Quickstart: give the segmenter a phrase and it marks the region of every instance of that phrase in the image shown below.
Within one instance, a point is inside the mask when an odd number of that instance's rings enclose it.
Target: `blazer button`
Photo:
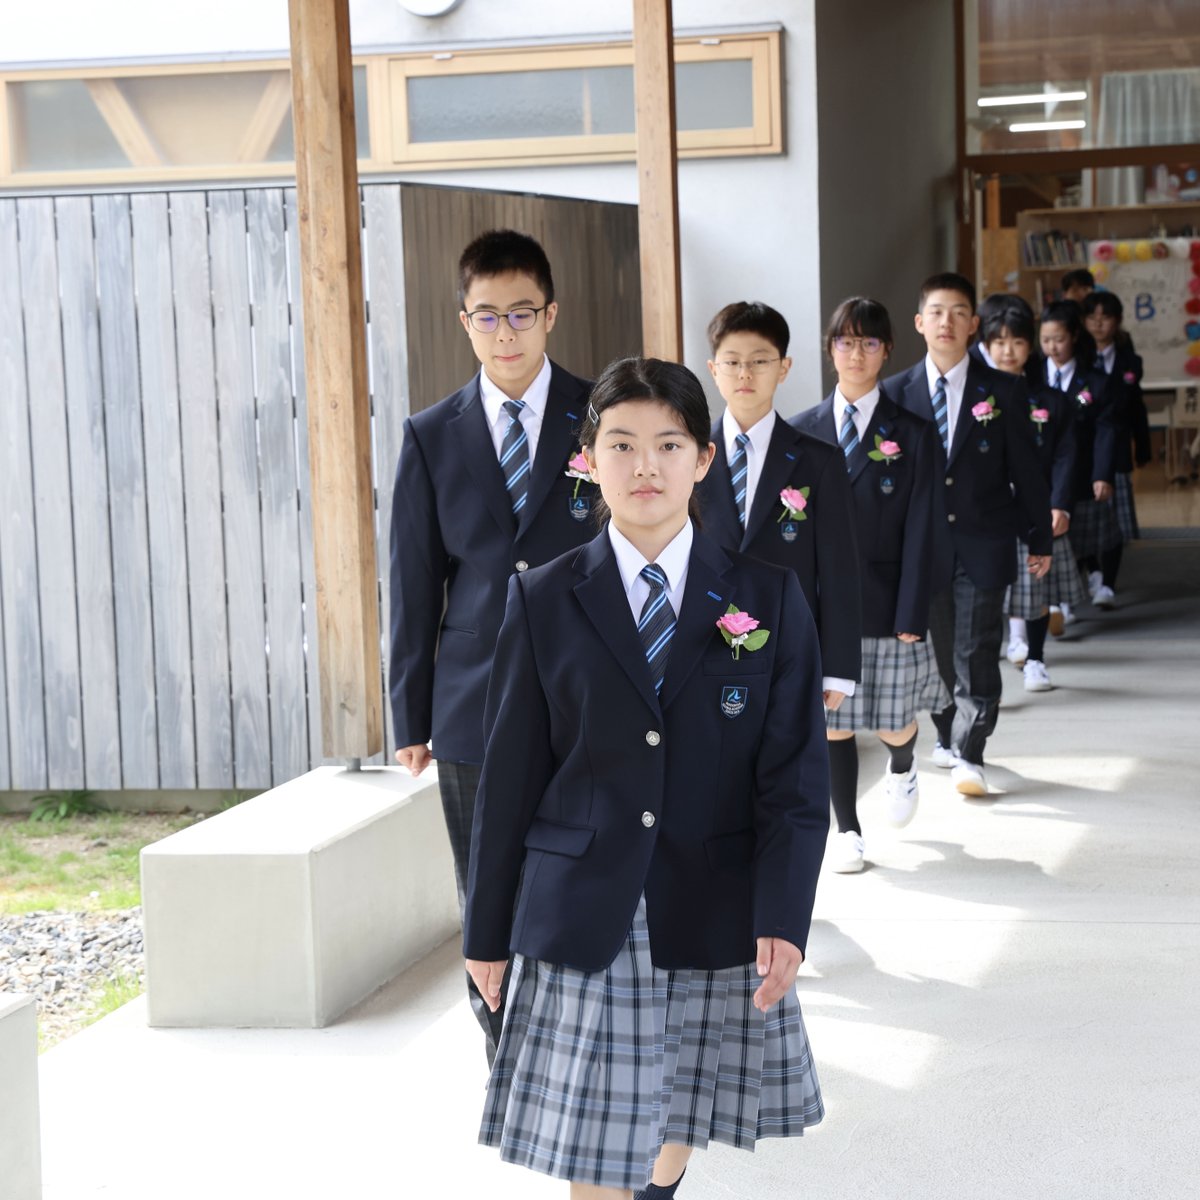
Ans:
[[[952,477],[947,476],[945,480],[946,486],[953,486],[954,481]]]
[[[641,815],[641,821],[644,827],[649,828],[654,826],[656,819],[653,813],[648,810]]]
[[[529,563],[525,560],[519,560],[515,563],[515,567],[518,572],[522,572],[528,569]]]
[[[646,733],[645,738],[646,742],[651,746],[656,746],[660,744],[661,736],[657,731],[651,730]]]
[[[956,515],[952,513],[947,516],[948,522],[953,523],[956,521]]]

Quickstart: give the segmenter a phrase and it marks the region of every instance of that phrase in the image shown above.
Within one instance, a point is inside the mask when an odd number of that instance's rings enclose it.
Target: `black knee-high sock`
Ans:
[[[894,745],[884,742],[889,754],[889,764],[888,769],[890,773],[906,773],[911,770],[913,764],[915,743],[919,732],[914,730],[910,738],[902,744]]]
[[[861,833],[856,805],[859,768],[856,739],[853,735],[848,739],[829,740],[828,745],[831,782],[831,798],[839,830]]]
[[[1049,621],[1049,614],[1042,617],[1027,620],[1027,628],[1028,660],[1044,663],[1044,653]]]
[[[1117,546],[1102,553],[1100,563],[1104,585],[1115,590],[1115,583],[1122,559],[1123,545],[1119,544]]]
[[[674,1183],[665,1187],[650,1182],[645,1189],[635,1191],[633,1200],[671,1200],[675,1197],[677,1189],[686,1171],[686,1169]]]

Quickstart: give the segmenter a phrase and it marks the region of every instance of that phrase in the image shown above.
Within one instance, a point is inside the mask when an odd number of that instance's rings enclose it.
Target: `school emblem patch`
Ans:
[[[883,495],[891,495],[895,489],[895,485],[893,477],[886,475],[881,476],[879,486]]]
[[[744,712],[748,697],[748,688],[740,685],[723,687],[721,698],[721,712],[728,718],[732,719],[738,717]]]
[[[584,496],[577,496],[569,499],[569,511],[572,518],[580,522],[584,521],[588,518],[591,508],[591,501],[590,497]]]
[[[792,543],[797,539],[798,533],[798,524],[793,521],[785,521],[779,526],[782,539],[788,543]]]

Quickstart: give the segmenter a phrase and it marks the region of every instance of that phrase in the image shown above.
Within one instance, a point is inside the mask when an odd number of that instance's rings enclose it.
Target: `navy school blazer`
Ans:
[[[578,430],[586,413],[590,384],[554,364],[525,507],[515,519],[483,407],[478,375],[462,389],[406,420],[393,497],[390,539],[390,627],[389,688],[396,743],[399,748],[432,740],[433,756],[450,762],[483,762],[483,711],[493,654],[502,618],[509,575],[545,562],[591,539],[596,529],[590,519],[595,486],[584,482],[574,502],[575,481],[564,474],[578,446]]]
[[[1117,416],[1122,430],[1115,449],[1114,470],[1126,474],[1132,471],[1135,457],[1138,465],[1146,465],[1152,458],[1148,412],[1142,390],[1143,364],[1141,357],[1133,351],[1130,345],[1119,345],[1115,353],[1113,370],[1108,376],[1109,387],[1116,393]]]
[[[1020,537],[1037,556],[1051,553],[1053,543],[1048,486],[1038,461],[1029,411],[1027,389],[1023,379],[989,368],[974,357],[969,357],[962,406],[948,454],[934,433],[934,550],[931,583],[935,593],[952,582],[956,557],[976,587],[996,590],[1015,580],[1016,562],[1015,540]],[[886,381],[883,386],[902,408],[932,423],[934,419],[924,357],[910,369]],[[992,397],[998,414],[985,424],[971,415],[974,404]]]
[[[1060,395],[1073,428],[1075,449],[1069,495],[1070,503],[1058,507],[1071,508],[1075,502],[1093,499],[1093,481],[1114,482],[1119,443],[1129,438],[1121,418],[1121,389],[1113,385],[1100,360],[1086,369],[1077,363],[1069,389],[1064,392],[1047,383],[1038,389],[1038,397],[1056,394]],[[1041,380],[1047,379],[1046,359],[1039,354],[1038,364]]]
[[[868,435],[862,442],[863,454],[855,456],[855,465],[849,474],[859,547],[863,637],[884,638],[903,632],[925,635],[928,625],[933,527],[934,431],[931,424],[898,407],[881,387]],[[820,405],[802,412],[790,422],[803,432],[839,448],[833,396],[831,392]],[[867,458],[877,439],[896,441],[902,453],[890,463]]]
[[[818,628],[824,676],[855,680],[861,679],[861,603],[858,576],[858,556],[849,487],[842,453],[788,424],[778,413],[745,529],[737,516],[721,419],[714,423],[711,434],[717,453],[706,477],[696,488],[705,533],[725,549],[738,551],[791,570],[797,576]],[[784,487],[810,488],[803,521],[778,520],[784,509],[778,496]]]
[[[736,553],[729,555],[697,529],[661,695],[656,696],[607,529],[585,547],[512,579],[487,699],[486,753],[474,819],[464,927],[464,955],[496,962],[514,952],[592,972],[610,965],[625,940],[640,897],[645,893],[652,959],[659,968],[719,969],[755,961],[757,936],[777,936],[805,947],[828,826],[828,769],[817,633],[794,575]],[[735,658],[714,624],[732,603],[758,619],[771,635],[763,647]]]
[[[1035,446],[1044,476],[1049,486],[1051,508],[1070,512],[1075,501],[1076,423],[1073,398],[1046,382],[1042,381],[1031,393],[1029,400],[1030,419],[1034,429]],[[1039,423],[1032,414],[1040,410],[1047,414],[1047,418]]]

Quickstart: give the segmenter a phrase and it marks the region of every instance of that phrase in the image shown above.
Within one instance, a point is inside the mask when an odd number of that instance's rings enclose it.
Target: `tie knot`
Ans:
[[[652,591],[665,589],[667,578],[665,572],[656,564],[649,564],[641,570],[640,575],[649,585]]]
[[[845,407],[845,413],[852,417],[857,414],[858,410],[855,404],[848,402]]]
[[[502,406],[511,418],[515,421],[519,420],[521,411],[525,408],[525,402],[522,400],[507,400],[503,402]]]
[[[936,382],[937,389],[945,390],[947,386],[947,381],[945,377],[939,376]]]
[[[735,438],[735,441],[739,448],[744,450],[748,444],[750,440],[748,435],[744,433],[738,433]]]

